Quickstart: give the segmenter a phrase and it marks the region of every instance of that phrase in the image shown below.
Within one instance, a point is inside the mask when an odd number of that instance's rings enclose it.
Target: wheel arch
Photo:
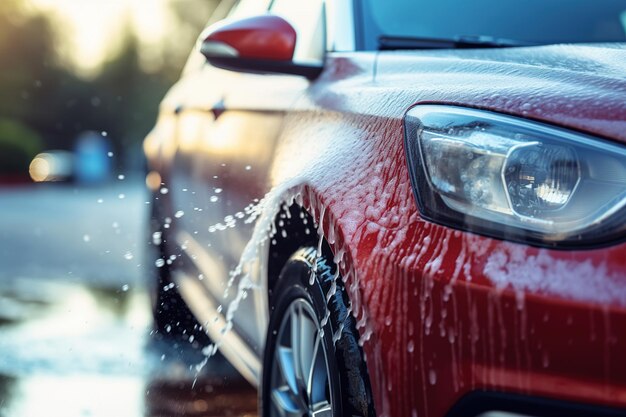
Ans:
[[[309,246],[317,246],[319,241],[319,236],[314,218],[307,209],[296,203],[294,203],[289,206],[284,205],[276,216],[273,221],[273,228],[276,232],[269,242],[267,272],[268,286],[267,284],[268,299],[272,298],[272,293],[279,278],[280,272],[294,253],[302,247]],[[327,241],[323,246],[330,251]]]
[[[316,247],[338,267],[345,285],[350,300],[354,306],[353,314],[357,320],[363,314],[367,314],[358,280],[356,280],[356,271],[349,245],[341,227],[341,222],[336,221],[342,217],[334,213],[332,203],[328,204],[313,187],[306,185],[300,185],[289,189],[283,196],[280,209],[273,219],[270,229],[270,235],[266,255],[266,262],[264,269],[268,306],[272,291],[277,282],[282,269],[292,255],[300,248],[306,246]]]

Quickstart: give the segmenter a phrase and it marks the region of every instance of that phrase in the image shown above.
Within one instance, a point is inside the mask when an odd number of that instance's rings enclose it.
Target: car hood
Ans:
[[[413,103],[443,103],[480,108],[524,117],[562,126],[626,143],[626,44],[614,44],[550,45],[536,47],[458,50],[380,52],[377,59],[375,83],[414,95]]]

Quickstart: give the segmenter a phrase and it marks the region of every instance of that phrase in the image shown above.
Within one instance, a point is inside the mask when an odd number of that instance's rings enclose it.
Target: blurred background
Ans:
[[[215,0],[1,0],[0,5],[0,138],[0,173],[5,179],[24,180],[33,156],[47,150],[65,150],[77,152],[84,148],[90,134],[94,142],[98,136],[106,138],[101,145],[116,154],[111,166],[121,169],[139,169],[141,162],[139,157],[141,141],[153,124],[158,104],[169,86],[175,82],[198,35],[219,2]],[[75,164],[80,169],[81,160]]]
[[[203,367],[204,356],[197,344],[154,336],[147,288],[154,264],[148,245],[147,220],[149,210],[141,143],[155,121],[159,101],[178,78],[198,35],[217,7],[222,15],[235,1],[203,0],[0,0],[0,417],[43,416],[203,416],[248,415],[256,413],[256,393],[222,360],[214,357]]]

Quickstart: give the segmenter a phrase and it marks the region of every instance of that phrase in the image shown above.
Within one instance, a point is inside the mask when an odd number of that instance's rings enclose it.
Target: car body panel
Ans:
[[[377,82],[383,84],[392,92],[395,88],[403,90],[409,89],[415,95],[406,101],[421,102],[440,102],[487,109],[554,124],[623,142],[626,141],[625,117],[626,105],[622,96],[626,90],[626,44],[590,44],[586,45],[549,45],[540,47],[423,52],[419,53],[393,52],[381,54],[377,69]]]
[[[378,415],[442,416],[462,396],[474,390],[492,390],[626,408],[626,261],[624,244],[593,250],[561,251],[505,242],[432,224],[420,218],[410,183],[403,141],[403,117],[408,109],[421,103],[449,104],[489,110],[545,122],[622,142],[626,141],[626,50],[622,47],[559,45],[516,49],[366,53],[329,53],[323,74],[312,83],[293,77],[244,75],[210,72],[204,84],[189,81],[189,90],[172,93],[166,101],[174,108],[184,100],[215,118],[211,106],[219,101],[222,106],[217,122],[229,112],[245,126],[247,117],[275,119],[264,142],[276,147],[254,165],[264,173],[251,181],[240,162],[223,188],[225,201],[250,203],[268,193],[264,210],[254,230],[239,224],[231,230],[241,242],[254,235],[252,245],[264,256],[268,219],[274,219],[280,201],[299,201],[321,225],[319,230],[331,246],[347,286],[365,352]],[[265,262],[257,262],[249,276],[258,287],[249,310],[267,314],[267,272]],[[218,233],[206,235],[206,241],[229,257],[228,268],[233,268],[241,246],[221,247],[230,239]],[[209,148],[204,149],[203,164],[222,164],[225,157]],[[265,328],[254,335],[242,333],[260,355]],[[234,313],[235,332],[241,332],[250,316],[242,311]],[[215,219],[240,208],[228,205],[215,213]],[[241,138],[230,137],[240,150],[246,149]]]
[[[226,315],[228,307],[237,296],[237,282],[230,279],[229,272],[236,268],[244,248],[252,235],[253,224],[244,221],[251,215],[247,211],[261,199],[269,189],[269,169],[274,157],[273,150],[285,113],[308,85],[307,81],[299,77],[273,77],[236,73],[205,66],[200,71],[189,73],[173,87],[162,104],[160,120],[144,145],[147,155],[152,155],[156,163],[152,166],[160,172],[167,194],[155,193],[170,208],[168,217],[172,221],[168,253],[176,254],[180,258],[176,264],[187,276],[207,278],[201,281],[217,307],[216,315]],[[257,314],[257,308],[267,306],[261,299],[257,302],[251,297],[241,301],[240,309],[247,312],[241,316],[247,319],[234,321],[235,329],[259,356],[264,342],[267,313]]]

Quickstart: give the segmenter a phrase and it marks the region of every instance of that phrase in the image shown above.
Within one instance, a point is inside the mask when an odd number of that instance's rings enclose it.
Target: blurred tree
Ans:
[[[164,37],[163,44],[157,46],[163,55],[161,68],[146,70],[141,64],[142,45],[128,19],[120,45],[93,79],[87,80],[76,75],[73,70],[59,59],[55,23],[46,16],[27,8],[22,0],[0,0],[0,114],[0,118],[24,129],[11,129],[14,139],[16,133],[31,137],[41,136],[46,148],[72,149],[76,136],[85,131],[106,132],[117,155],[122,155],[127,148],[140,143],[154,123],[159,103],[169,86],[179,77],[185,61],[198,36],[219,0],[174,0],[170,3],[174,24],[171,36]]]
[[[55,76],[50,71],[55,64],[54,59],[54,41],[53,34],[48,21],[41,16],[26,16],[19,3],[14,0],[3,0],[0,4],[0,58],[0,86],[3,93],[0,97],[0,115],[7,117],[12,117],[32,122],[41,117],[45,117],[44,110],[32,106],[32,100],[36,100],[37,90],[43,88],[44,82]]]
[[[77,98],[83,95],[87,89],[87,83],[60,66],[56,53],[56,37],[51,23],[45,16],[27,11],[18,0],[1,0],[0,5],[0,92],[0,117],[28,126],[40,135],[48,145],[56,147],[70,147],[76,129],[76,123],[72,115],[72,107]]]
[[[84,116],[94,129],[107,131],[112,138],[118,138],[115,144],[119,152],[131,144],[141,142],[154,123],[159,103],[171,83],[166,74],[161,72],[149,73],[142,71],[139,59],[139,51],[140,45],[136,35],[128,24],[119,51],[108,60],[99,76],[92,80],[91,85],[93,95],[90,100],[91,113]]]

